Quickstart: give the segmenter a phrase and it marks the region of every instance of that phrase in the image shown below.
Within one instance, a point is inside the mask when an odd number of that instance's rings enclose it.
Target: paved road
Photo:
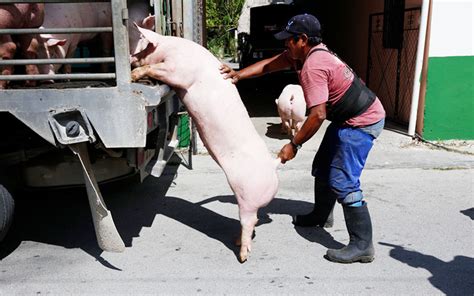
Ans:
[[[322,130],[299,152],[297,158],[279,169],[280,187],[277,197],[260,214],[261,223],[257,228],[250,260],[244,264],[238,263],[233,240],[239,229],[237,207],[223,173],[206,153],[195,156],[192,171],[184,165],[170,165],[161,178],[149,178],[140,186],[129,180],[103,187],[103,193],[127,248],[122,254],[104,253],[97,247],[85,191],[75,190],[48,192],[31,192],[28,198],[19,201],[15,224],[6,241],[0,247],[0,295],[86,294],[107,295],[179,294],[184,295],[270,295],[283,294],[306,295],[343,294],[383,295],[474,295],[474,237],[473,230],[474,208],[474,156],[434,149],[393,131],[385,130],[371,153],[361,181],[373,219],[376,259],[373,263],[345,265],[328,262],[323,257],[327,248],[340,247],[348,242],[341,206],[335,209],[335,226],[329,230],[295,228],[291,223],[291,215],[308,211],[313,197],[312,178],[309,173],[311,162],[322,136]],[[273,154],[288,140],[278,133],[278,118],[273,116],[251,118]]]

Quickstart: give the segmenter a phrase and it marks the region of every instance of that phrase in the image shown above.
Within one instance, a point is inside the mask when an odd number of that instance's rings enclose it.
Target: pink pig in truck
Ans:
[[[145,0],[62,1],[58,0],[6,0],[5,5],[37,2],[45,4],[45,17],[48,18],[48,5],[67,3],[71,5],[89,2],[107,6],[102,11],[110,13],[111,26],[99,27],[71,27],[64,23],[62,27],[18,28],[0,29],[0,35],[45,34],[60,34],[64,35],[109,33],[112,37],[113,51],[109,56],[63,57],[28,59],[0,59],[0,67],[14,66],[20,70],[8,75],[0,75],[0,81],[8,81],[8,88],[0,90],[0,203],[0,241],[4,238],[13,219],[14,208],[13,187],[53,187],[85,184],[99,247],[105,251],[119,252],[124,250],[124,244],[100,193],[98,182],[107,181],[138,173],[142,181],[148,175],[160,176],[179,141],[177,133],[178,114],[181,106],[174,92],[167,85],[148,82],[131,83],[130,48],[137,33],[130,34],[130,25],[151,13],[162,17],[155,20],[155,30],[162,34],[186,35],[192,39],[201,28],[192,11],[197,11],[195,1]],[[64,64],[71,65],[71,71],[32,75],[20,72],[27,65],[51,65]],[[90,72],[86,65],[107,65],[108,72]],[[183,26],[183,15],[171,14],[173,9],[191,17],[192,21]],[[39,86],[33,88],[25,86],[24,81],[38,81]],[[161,7],[168,7],[167,11],[161,11]]]

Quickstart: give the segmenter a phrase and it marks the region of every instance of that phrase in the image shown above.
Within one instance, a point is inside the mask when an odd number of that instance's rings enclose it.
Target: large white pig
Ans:
[[[41,26],[44,19],[44,4],[35,3],[31,4],[0,4],[0,29],[10,29],[33,28]],[[29,59],[33,59],[37,57],[37,36],[32,34],[25,34],[23,35],[0,35],[0,59],[6,60],[13,59],[18,49],[16,44],[19,44],[20,53],[22,58]],[[0,75],[9,75],[13,74],[13,66],[2,66],[0,69]],[[38,67],[34,65],[26,65],[26,73],[31,75],[38,74]],[[0,81],[0,89],[7,87],[7,81]],[[29,82],[30,85],[35,83]]]
[[[292,136],[298,132],[303,124],[305,119],[306,104],[303,91],[300,85],[296,85],[290,84],[285,87],[280,95],[278,99],[275,100],[281,120],[282,120],[281,129],[282,133],[285,133]]]
[[[108,27],[112,26],[111,6],[110,3],[47,3],[45,6],[45,16],[43,28],[73,28],[96,27]],[[45,47],[44,55],[40,58],[52,58],[56,59],[69,58],[73,57],[76,49],[79,43],[90,40],[97,36],[97,33],[76,33],[72,34],[41,34]],[[111,56],[113,47],[113,38],[111,33],[100,33],[100,42],[99,47],[103,56]],[[48,64],[41,67],[40,68],[42,74],[54,74],[61,68],[62,64]],[[70,65],[65,65],[64,72],[71,73]]]
[[[242,102],[236,87],[228,80],[224,80],[219,70],[221,62],[203,47],[191,41],[181,38],[161,35],[149,30],[140,28],[141,33],[149,42],[148,47],[142,52],[135,56],[133,61],[135,65],[143,65],[132,71],[132,80],[137,80],[145,76],[159,80],[171,86],[178,95],[196,124],[200,136],[213,159],[221,166],[237,199],[241,226],[240,238],[237,242],[240,246],[239,260],[243,262],[247,260],[251,245],[252,236],[257,220],[257,210],[266,205],[274,198],[278,187],[278,180],[276,170],[279,160],[271,156],[264,142],[257,133]]]

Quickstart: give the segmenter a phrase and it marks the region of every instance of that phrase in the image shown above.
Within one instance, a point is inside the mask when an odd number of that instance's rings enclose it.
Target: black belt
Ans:
[[[327,117],[329,120],[342,123],[350,119],[362,114],[372,105],[375,100],[376,96],[371,90],[362,83],[359,77],[355,76],[354,79],[349,88],[339,100],[335,103],[331,105],[327,106]]]

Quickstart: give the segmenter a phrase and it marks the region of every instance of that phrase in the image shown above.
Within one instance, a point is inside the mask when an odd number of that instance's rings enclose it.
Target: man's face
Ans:
[[[295,60],[301,60],[303,57],[303,45],[302,38],[294,37],[290,37],[285,40],[285,45],[288,51],[289,57]]]

